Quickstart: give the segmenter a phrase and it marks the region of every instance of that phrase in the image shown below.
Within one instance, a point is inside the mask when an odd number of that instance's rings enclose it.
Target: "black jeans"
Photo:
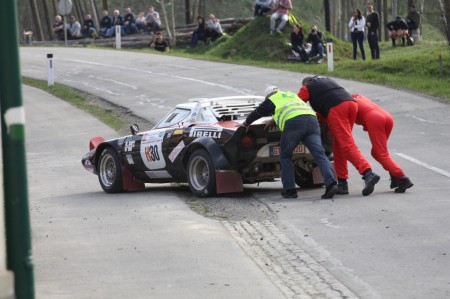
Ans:
[[[356,59],[357,57],[357,45],[358,43],[361,53],[362,59],[365,60],[365,52],[363,44],[364,38],[364,32],[360,31],[354,31],[352,32],[351,33],[351,37],[353,45],[353,59]]]
[[[368,32],[368,37],[367,35],[368,42],[371,52],[372,59],[379,59],[380,57],[380,52],[378,42],[378,35],[376,31],[374,32]]]

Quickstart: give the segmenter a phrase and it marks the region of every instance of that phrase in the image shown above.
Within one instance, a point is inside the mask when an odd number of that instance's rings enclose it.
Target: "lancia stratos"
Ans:
[[[269,118],[261,118],[246,129],[238,126],[265,98],[260,96],[230,96],[226,97],[192,99],[185,103],[176,105],[153,129],[141,132],[136,124],[130,126],[131,134],[127,136],[108,140],[101,137],[93,137],[89,143],[90,151],[81,159],[84,168],[96,175],[103,190],[108,193],[115,193],[146,188],[145,183],[187,183],[193,194],[199,197],[206,197],[224,193],[243,191],[243,185],[276,180],[280,177],[280,165],[279,161],[281,132],[276,126],[266,127],[265,123]],[[323,187],[323,178],[308,149],[300,142],[293,152],[292,161],[295,167],[295,182],[301,188]],[[322,130],[322,139],[327,155],[332,159],[330,136],[327,130]]]

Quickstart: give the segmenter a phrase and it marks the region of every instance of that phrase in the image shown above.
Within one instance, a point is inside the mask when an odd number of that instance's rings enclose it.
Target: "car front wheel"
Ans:
[[[110,148],[106,148],[101,154],[99,159],[98,168],[98,176],[100,184],[103,190],[108,193],[118,193],[123,192],[123,182],[121,170],[121,166],[119,158],[117,153],[114,149]]]
[[[216,193],[215,180],[215,172],[213,164],[211,159],[208,153],[204,150],[196,150],[190,157],[187,165],[188,173],[188,183],[192,193],[198,197],[205,197],[214,195]]]

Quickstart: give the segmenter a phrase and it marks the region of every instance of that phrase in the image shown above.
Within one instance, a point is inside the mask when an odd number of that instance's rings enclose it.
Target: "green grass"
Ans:
[[[113,108],[108,108],[108,105],[100,105],[93,103],[98,100],[98,99],[80,91],[71,88],[57,83],[50,87],[46,81],[23,77],[22,82],[27,85],[43,90],[61,99],[78,108],[87,112],[95,117],[115,130],[118,131],[122,130],[129,125],[117,114]]]
[[[207,60],[285,70],[302,73],[318,74],[383,85],[399,89],[403,89],[438,97],[447,102],[450,102],[450,48],[443,37],[435,30],[425,27],[423,31],[429,33],[423,36],[429,38],[413,46],[399,46],[392,48],[390,41],[380,43],[381,60],[372,60],[367,42],[364,43],[367,60],[352,60],[352,45],[348,42],[339,40],[326,33],[326,38],[333,39],[334,71],[330,73],[325,60],[322,65],[286,61],[290,51],[289,38],[292,27],[287,25],[282,35],[278,34],[268,35],[269,18],[257,18],[232,36],[225,35],[211,45],[199,45],[193,49],[173,49],[165,55],[172,55]],[[307,33],[309,28],[310,24],[300,22]],[[439,57],[442,57],[442,78],[440,72]],[[142,51],[152,51],[147,49]],[[360,53],[358,48],[358,57]]]

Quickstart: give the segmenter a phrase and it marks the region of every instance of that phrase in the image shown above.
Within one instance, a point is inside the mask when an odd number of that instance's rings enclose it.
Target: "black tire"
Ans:
[[[123,181],[121,169],[121,164],[117,153],[114,149],[110,148],[105,148],[101,154],[98,163],[98,176],[100,184],[103,190],[108,193],[120,193],[124,191],[123,186]]]
[[[308,172],[302,169],[297,169],[295,172],[295,181],[298,186],[303,189],[307,189],[318,188],[324,186],[324,183],[316,184],[314,184],[313,180],[313,176],[311,172]]]
[[[205,197],[212,196],[216,194],[216,188],[215,171],[214,166],[210,157],[208,153],[205,150],[201,149],[193,152],[189,159],[187,166],[188,185],[191,191],[195,196],[200,197]]]

